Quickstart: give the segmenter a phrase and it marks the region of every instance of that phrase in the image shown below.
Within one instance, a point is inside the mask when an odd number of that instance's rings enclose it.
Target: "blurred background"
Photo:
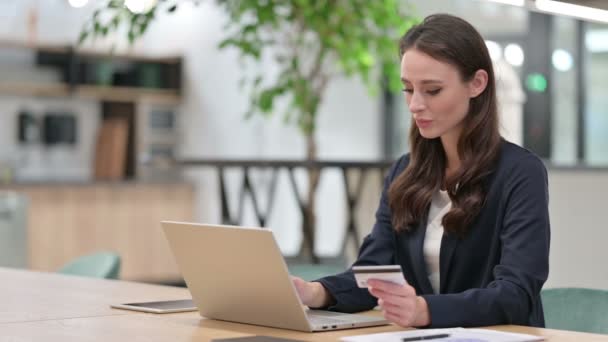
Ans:
[[[371,230],[384,173],[391,161],[408,151],[407,137],[410,116],[402,94],[383,87],[372,97],[361,79],[339,75],[331,80],[318,111],[316,133],[319,180],[313,225],[305,220],[307,176],[306,139],[279,115],[244,117],[251,100],[239,85],[242,76],[258,73],[233,50],[219,50],[228,16],[214,1],[182,2],[174,13],[158,15],[142,37],[130,44],[126,32],[77,44],[82,29],[102,1],[84,0],[4,0],[0,2],[0,178],[0,266],[59,272],[80,257],[106,251],[120,258],[120,279],[180,285],[181,279],[158,223],[167,220],[238,224],[271,228],[293,272],[308,278],[343,269],[352,261],[362,237]],[[409,15],[419,18],[438,12],[452,13],[471,22],[483,34],[494,61],[498,80],[502,134],[508,139],[533,151],[543,158],[549,171],[552,236],[550,277],[546,287],[577,286],[608,289],[608,271],[600,262],[608,258],[605,207],[608,184],[608,1],[440,0],[402,0]],[[154,0],[130,0],[123,3],[132,11],[144,11]],[[261,72],[272,75],[278,71],[272,60],[261,60]]]

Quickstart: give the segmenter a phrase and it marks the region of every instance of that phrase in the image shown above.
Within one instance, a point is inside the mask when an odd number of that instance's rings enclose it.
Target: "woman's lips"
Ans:
[[[432,124],[433,120],[420,119],[416,119],[416,125],[420,128],[426,128],[430,126]]]

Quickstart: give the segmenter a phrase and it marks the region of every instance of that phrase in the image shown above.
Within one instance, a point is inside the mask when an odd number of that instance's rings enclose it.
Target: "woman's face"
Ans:
[[[451,141],[456,142],[460,134],[464,119],[468,112],[471,98],[479,95],[486,88],[481,79],[483,87],[479,89],[480,82],[479,73],[486,73],[482,70],[478,71],[471,81],[463,81],[458,69],[450,64],[435,59],[413,48],[404,53],[401,63],[401,77],[404,87],[406,101],[421,135],[428,139],[449,137]]]

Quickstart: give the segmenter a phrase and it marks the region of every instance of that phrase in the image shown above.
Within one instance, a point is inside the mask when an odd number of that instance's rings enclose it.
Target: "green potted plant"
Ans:
[[[250,88],[250,104],[247,116],[258,114],[271,117],[277,110],[276,99],[283,97],[288,98],[288,107],[284,114],[285,121],[298,125],[307,143],[307,160],[316,161],[317,149],[315,135],[318,109],[324,98],[328,84],[336,75],[359,76],[368,87],[372,94],[378,93],[383,82],[392,89],[400,89],[397,43],[398,39],[418,19],[404,13],[406,6],[400,0],[216,0],[217,5],[225,10],[229,19],[226,24],[226,35],[219,45],[221,49],[236,48],[243,58],[259,62],[263,55],[272,56],[280,71],[277,78],[268,79],[261,70],[256,76],[243,80]],[[81,32],[80,41],[99,36],[106,36],[115,32],[123,25],[127,25],[127,37],[132,43],[143,35],[153,20],[162,20],[162,14],[175,12],[181,1],[158,0],[141,12],[134,12],[125,6],[125,0],[111,0],[104,6],[96,10]],[[308,173],[307,208],[303,221],[313,233],[315,218],[315,195],[319,179],[319,170],[311,166]]]

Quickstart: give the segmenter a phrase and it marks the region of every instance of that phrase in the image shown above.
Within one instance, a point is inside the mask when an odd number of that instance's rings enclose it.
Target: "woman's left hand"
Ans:
[[[369,292],[378,299],[378,304],[382,310],[384,317],[388,320],[402,327],[418,327],[430,325],[430,317],[427,302],[421,297],[417,296],[414,288],[408,284],[400,285],[385,281],[374,279],[368,279]]]

